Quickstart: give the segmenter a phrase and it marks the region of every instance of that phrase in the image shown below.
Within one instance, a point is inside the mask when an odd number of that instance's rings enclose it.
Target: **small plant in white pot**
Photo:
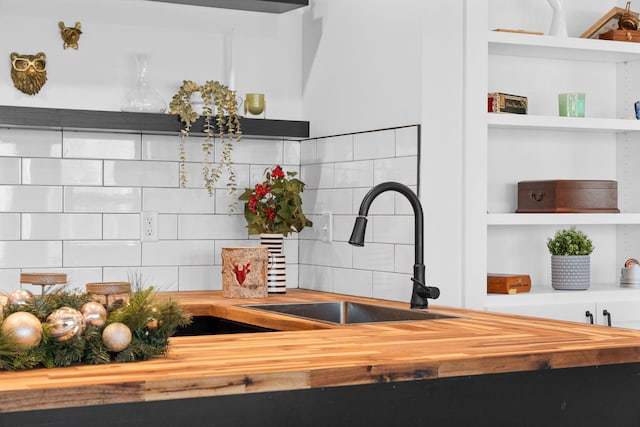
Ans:
[[[557,230],[554,237],[547,240],[547,246],[551,255],[552,281],[552,288],[560,290],[585,290],[589,288],[590,284],[590,255],[593,251],[594,247],[591,241],[585,233],[573,226],[568,229]]]

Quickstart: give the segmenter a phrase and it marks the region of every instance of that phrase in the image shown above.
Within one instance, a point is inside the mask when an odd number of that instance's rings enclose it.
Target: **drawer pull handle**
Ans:
[[[585,313],[585,316],[589,318],[589,322],[590,324],[594,324],[594,320],[593,315],[588,309]]]
[[[606,310],[607,309],[603,310],[603,317],[604,315],[607,319],[607,326],[611,327],[612,326],[611,319],[611,313]]]
[[[530,191],[529,194],[529,198],[537,202],[538,202],[542,201],[545,195],[545,193],[544,191],[536,192]]]

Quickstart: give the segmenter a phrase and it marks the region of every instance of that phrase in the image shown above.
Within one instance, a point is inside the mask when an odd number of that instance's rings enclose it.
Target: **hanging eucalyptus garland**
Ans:
[[[221,176],[223,170],[227,170],[229,194],[233,195],[237,188],[235,173],[233,169],[231,156],[233,148],[233,141],[240,141],[242,136],[239,117],[237,113],[237,107],[236,92],[216,81],[206,81],[204,85],[199,85],[192,81],[185,80],[179,90],[173,97],[169,105],[169,113],[178,115],[183,125],[181,131],[181,138],[179,148],[180,174],[180,186],[185,187],[187,180],[185,165],[186,159],[185,144],[190,134],[192,126],[202,114],[204,122],[203,131],[206,137],[202,143],[203,158],[202,163],[202,173],[204,185],[212,197],[215,183]],[[215,128],[222,148],[221,154],[217,163],[212,161],[215,132]],[[199,93],[204,105],[201,114],[193,109],[192,96]],[[215,126],[213,120],[215,116]]]

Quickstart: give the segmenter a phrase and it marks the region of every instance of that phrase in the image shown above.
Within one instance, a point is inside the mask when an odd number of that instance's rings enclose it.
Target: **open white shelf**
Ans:
[[[486,305],[493,308],[503,306],[539,304],[549,303],[549,297],[553,297],[553,304],[591,301],[595,299],[600,300],[624,299],[625,295],[630,298],[636,298],[640,297],[640,289],[623,287],[616,283],[603,283],[599,284],[593,284],[586,290],[555,290],[549,285],[533,284],[530,292],[520,293],[511,295],[507,294],[487,294]]]
[[[544,116],[517,114],[495,113],[488,113],[487,120],[489,128],[510,128],[548,130],[559,130],[593,132],[640,132],[640,121],[635,119],[629,120],[625,119],[564,117],[556,116]]]
[[[491,226],[502,225],[640,225],[640,213],[534,213],[495,213],[487,215],[487,225]]]
[[[525,34],[493,31],[489,31],[488,40],[489,54],[529,57],[536,57],[550,59],[572,60],[598,62],[626,62],[640,59],[640,43],[635,43],[604,40],[576,38],[574,37],[562,38],[550,36]]]

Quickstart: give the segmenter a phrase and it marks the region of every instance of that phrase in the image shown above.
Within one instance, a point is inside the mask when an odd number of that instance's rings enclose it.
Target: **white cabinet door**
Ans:
[[[521,315],[577,322],[584,323],[590,323],[592,318],[586,314],[588,313],[593,316],[593,322],[597,323],[597,307],[595,303],[589,302],[580,302],[576,303],[558,303],[504,306],[488,306],[487,311]]]
[[[608,325],[609,318],[611,322],[611,326],[638,329],[640,329],[640,300],[630,299],[632,300],[598,302],[596,307],[597,311],[597,323],[603,325]]]

